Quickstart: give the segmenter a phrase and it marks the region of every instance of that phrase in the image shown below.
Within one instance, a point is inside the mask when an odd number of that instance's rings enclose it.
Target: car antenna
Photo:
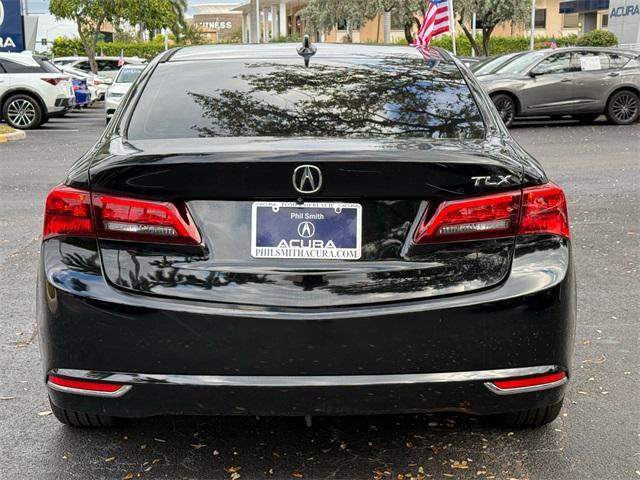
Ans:
[[[311,44],[310,40],[308,35],[305,35],[303,41],[302,45],[297,48],[298,54],[304,58],[305,67],[308,67],[310,62],[311,57],[317,53],[317,47]]]

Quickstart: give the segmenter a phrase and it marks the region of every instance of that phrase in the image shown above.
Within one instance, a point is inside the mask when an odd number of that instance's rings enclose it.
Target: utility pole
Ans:
[[[530,50],[532,51],[534,50],[535,40],[535,18],[536,4],[536,0],[530,0],[532,1],[531,8],[531,15],[530,36]]]
[[[474,10],[472,17],[472,35],[475,41],[476,35],[476,24],[477,20],[476,13]],[[471,52],[473,57],[477,56],[476,55],[475,48],[474,49],[472,45]]]
[[[452,42],[452,52],[454,56],[457,56],[456,40],[455,18],[453,4],[453,0],[448,0],[449,6],[449,13],[450,31]]]

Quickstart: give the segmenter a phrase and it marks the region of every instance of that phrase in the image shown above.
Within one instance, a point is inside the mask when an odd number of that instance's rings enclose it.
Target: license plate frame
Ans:
[[[282,202],[260,201],[252,203],[251,220],[251,257],[262,259],[291,259],[325,261],[338,260],[342,261],[359,260],[362,255],[362,205],[356,203],[334,202],[308,202],[301,204],[294,202]],[[332,228],[341,230],[331,233]],[[278,221],[277,231],[273,231]],[[270,227],[271,231],[261,230]],[[276,222],[275,217],[280,217]]]

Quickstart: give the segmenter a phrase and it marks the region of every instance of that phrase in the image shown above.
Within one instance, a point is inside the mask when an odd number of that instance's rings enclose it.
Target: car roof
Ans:
[[[39,66],[33,55],[29,52],[0,52],[0,57],[26,66]]]
[[[171,62],[197,60],[261,59],[280,58],[303,59],[297,54],[297,49],[301,44],[287,43],[276,43],[274,44],[243,44],[209,45],[183,47],[171,52],[165,60]],[[418,49],[407,46],[397,46],[354,44],[319,43],[314,45],[317,49],[316,53],[311,59],[311,63],[325,58],[340,59],[346,62],[365,63],[367,58],[378,59],[389,56],[417,56],[432,57],[444,62],[453,62],[452,57],[444,50],[430,48]]]

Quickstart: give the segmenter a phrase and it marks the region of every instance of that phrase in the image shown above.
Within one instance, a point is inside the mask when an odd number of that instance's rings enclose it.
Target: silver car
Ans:
[[[530,52],[515,58],[493,74],[477,76],[490,95],[505,124],[510,127],[516,117],[546,116],[559,117],[567,115],[584,122],[592,121],[604,113],[611,123],[626,125],[638,121],[640,114],[640,57],[637,52],[605,48],[573,47]]]

